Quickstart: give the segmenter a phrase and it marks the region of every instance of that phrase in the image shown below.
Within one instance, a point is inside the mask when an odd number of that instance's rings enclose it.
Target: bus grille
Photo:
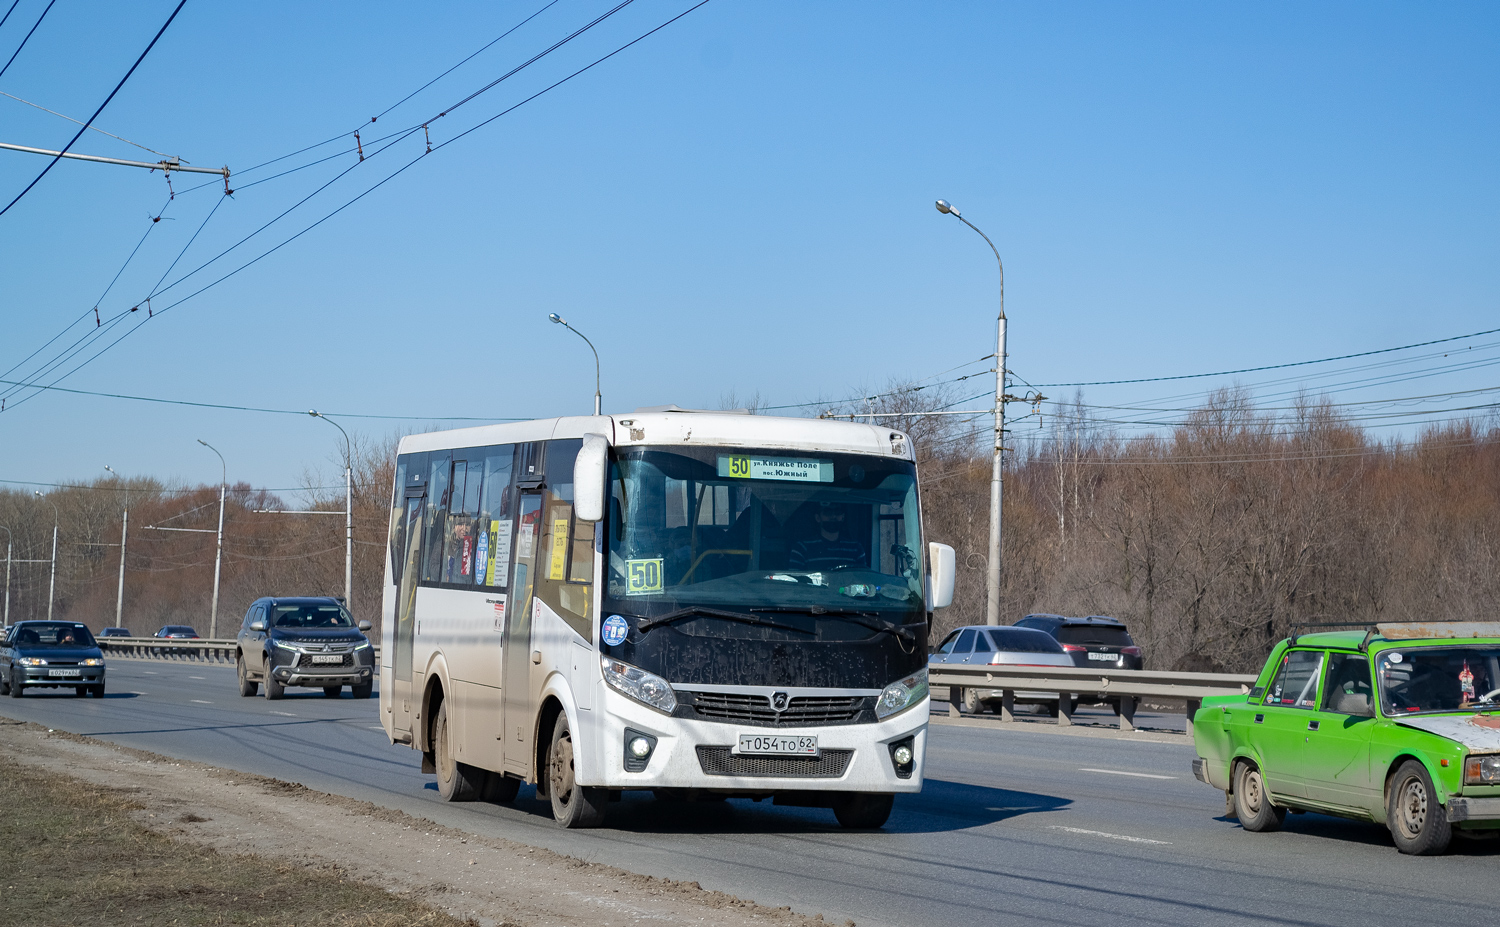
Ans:
[[[698,716],[708,720],[741,722],[762,726],[802,726],[851,722],[856,720],[865,706],[866,698],[858,696],[848,697],[801,696],[792,698],[784,711],[778,712],[772,709],[769,698],[765,695],[712,692],[692,692],[693,707]]]
[[[701,746],[695,748],[704,774],[716,776],[803,778],[837,778],[843,775],[852,759],[853,751],[842,749],[824,749],[819,757],[783,756],[759,756],[734,754],[731,747]]]

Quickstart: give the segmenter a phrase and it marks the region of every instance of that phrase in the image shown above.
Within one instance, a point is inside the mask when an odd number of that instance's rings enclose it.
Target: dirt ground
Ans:
[[[231,854],[254,854],[272,860],[302,860],[488,927],[559,925],[711,924],[720,927],[826,927],[821,915],[806,917],[785,908],[771,908],[687,883],[639,875],[512,842],[465,833],[372,804],[310,790],[295,784],[167,758],[25,723],[0,719],[0,755],[53,776],[69,776],[127,797],[138,810],[130,812],[135,821],[157,834]]]

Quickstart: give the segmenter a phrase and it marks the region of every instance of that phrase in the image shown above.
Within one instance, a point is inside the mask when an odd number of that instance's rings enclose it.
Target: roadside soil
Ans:
[[[19,854],[42,853],[48,880],[33,872],[26,924],[92,924],[97,923],[446,925],[467,923],[503,927],[558,925],[712,924],[716,927],[825,927],[825,921],[681,882],[644,876],[504,840],[466,833],[372,804],[309,790],[301,785],[168,758],[30,724],[0,718],[0,780],[6,781],[7,804],[20,799],[34,805],[72,794],[101,823],[88,826],[97,839],[79,840],[66,816],[0,812],[0,834],[23,822],[59,833],[10,833],[0,860],[0,900],[20,889],[7,880],[39,863]],[[87,883],[89,904],[57,907],[70,890]],[[280,906],[276,898],[301,899],[313,907]],[[186,861],[166,862],[181,849],[189,851]]]

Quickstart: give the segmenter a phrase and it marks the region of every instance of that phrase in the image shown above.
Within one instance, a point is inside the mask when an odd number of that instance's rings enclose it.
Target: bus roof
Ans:
[[[602,434],[615,446],[655,445],[742,446],[786,450],[860,453],[914,459],[911,443],[902,431],[870,424],[815,419],[766,416],[726,412],[640,411],[626,414],[566,417],[482,426],[402,437],[398,452],[403,454],[434,450],[582,437],[587,434]]]

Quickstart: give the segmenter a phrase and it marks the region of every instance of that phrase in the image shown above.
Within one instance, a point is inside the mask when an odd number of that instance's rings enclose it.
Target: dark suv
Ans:
[[[258,598],[249,608],[237,636],[236,659],[240,695],[253,697],[262,685],[266,699],[281,699],[287,686],[321,687],[328,698],[339,698],[343,686],[348,685],[354,698],[370,698],[374,682],[374,651],[371,643],[362,632],[371,629],[368,621],[355,622],[341,600],[328,597]]]
[[[1032,614],[1015,622],[1015,626],[1042,630],[1055,638],[1078,666],[1134,670],[1143,670],[1143,655],[1140,647],[1135,644],[1124,624],[1116,619],[1104,616],[1073,618],[1049,614]]]

